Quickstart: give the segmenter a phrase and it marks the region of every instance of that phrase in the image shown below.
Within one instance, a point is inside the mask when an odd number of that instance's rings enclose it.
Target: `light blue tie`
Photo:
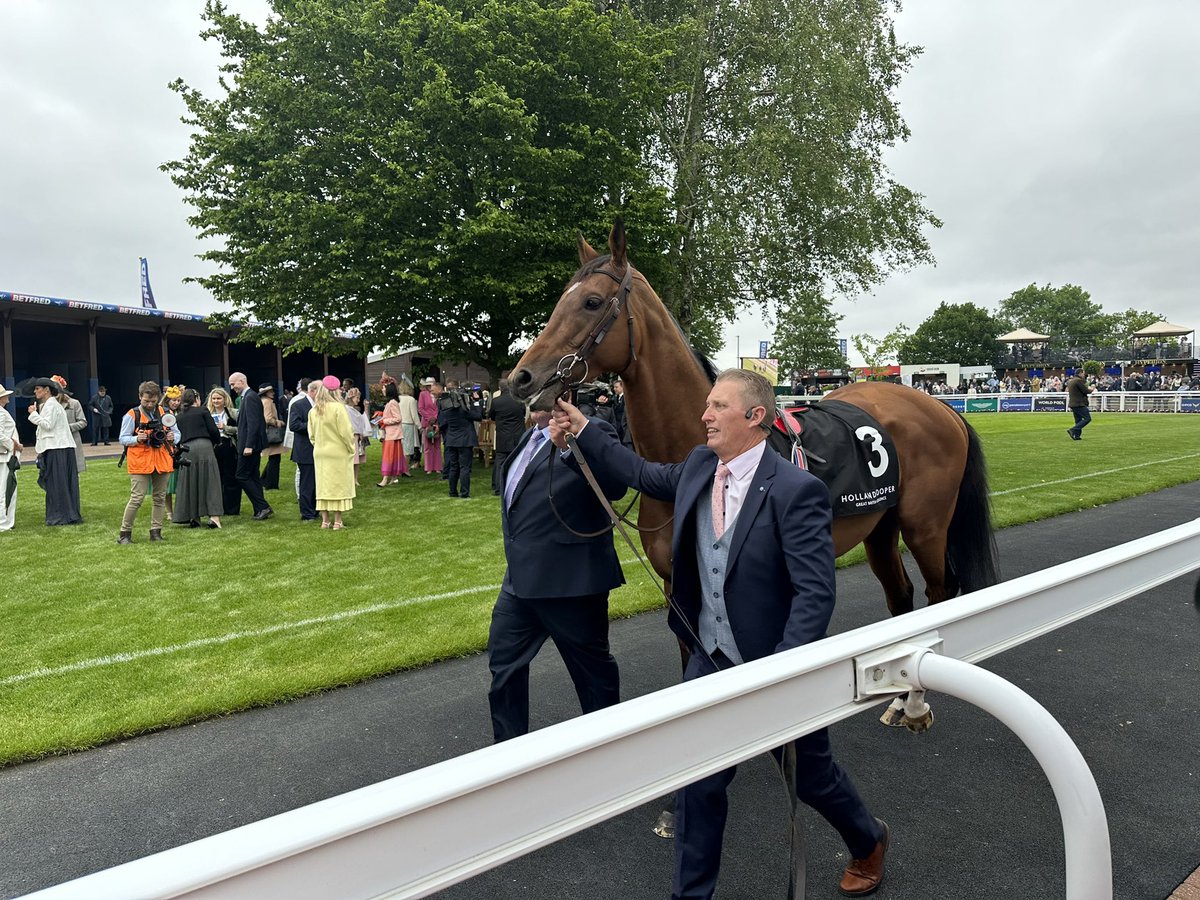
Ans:
[[[505,497],[507,507],[511,506],[513,495],[529,464],[538,451],[545,437],[542,429],[538,429],[533,432],[526,449],[517,463],[516,470],[512,472],[509,479]]]

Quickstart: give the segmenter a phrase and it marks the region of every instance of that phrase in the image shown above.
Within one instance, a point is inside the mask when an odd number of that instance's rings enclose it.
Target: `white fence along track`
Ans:
[[[423,769],[41,891],[35,898],[232,897],[335,898],[427,895],[663,795],[706,775],[869,708],[911,686],[940,690],[974,702],[1014,727],[1046,769],[1063,813],[1069,899],[1111,897],[1111,868],[1107,831],[1094,782],[1076,748],[1042,708],[1011,685],[997,685],[998,678],[971,665],[1200,568],[1200,519],[1153,535],[959,598],[642,697]]]

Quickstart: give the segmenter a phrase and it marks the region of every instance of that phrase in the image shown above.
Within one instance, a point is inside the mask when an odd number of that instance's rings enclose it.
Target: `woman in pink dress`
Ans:
[[[443,468],[441,438],[437,424],[438,414],[437,395],[441,393],[441,386],[436,382],[428,382],[422,384],[418,405],[421,425],[424,469],[426,473],[440,473]]]
[[[383,448],[381,466],[382,481],[376,485],[379,487],[399,483],[400,477],[409,475],[402,439],[402,422],[397,383],[390,381],[383,387],[387,400],[380,423],[383,434]]]

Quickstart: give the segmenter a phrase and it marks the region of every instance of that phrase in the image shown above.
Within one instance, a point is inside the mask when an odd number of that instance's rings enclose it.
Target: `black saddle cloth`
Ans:
[[[824,400],[811,406],[786,410],[780,415],[787,420],[782,430],[789,435],[791,461],[820,478],[828,486],[834,516],[858,515],[882,511],[898,503],[899,465],[892,439],[875,419],[857,406],[837,400]]]

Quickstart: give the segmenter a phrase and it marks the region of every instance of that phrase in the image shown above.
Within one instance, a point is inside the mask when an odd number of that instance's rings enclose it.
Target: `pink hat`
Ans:
[[[340,389],[341,385],[341,381],[336,376],[330,375],[326,375],[322,380],[323,385],[330,391],[334,391]]]

